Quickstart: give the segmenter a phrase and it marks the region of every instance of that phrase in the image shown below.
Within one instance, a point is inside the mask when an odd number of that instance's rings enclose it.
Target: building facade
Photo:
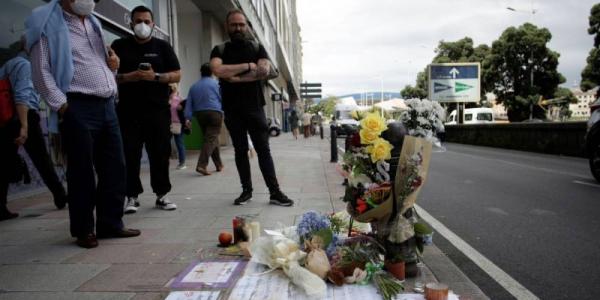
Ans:
[[[571,115],[571,119],[576,120],[585,120],[589,119],[590,115],[590,110],[589,105],[596,99],[595,96],[598,88],[591,89],[584,93],[580,88],[572,88],[571,90],[574,95],[578,100],[576,103],[569,104],[569,109],[572,113]]]

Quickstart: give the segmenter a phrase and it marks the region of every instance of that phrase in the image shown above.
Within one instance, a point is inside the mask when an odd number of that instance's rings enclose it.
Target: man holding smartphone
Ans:
[[[131,27],[134,33],[134,37],[122,38],[113,42],[112,48],[120,58],[120,65],[117,77],[119,93],[119,102],[117,108],[123,139],[127,171],[127,181],[125,213],[135,213],[139,205],[138,196],[143,190],[140,178],[140,163],[143,146],[145,146],[150,165],[151,187],[156,195],[156,207],[165,210],[176,210],[176,205],[168,199],[167,195],[171,189],[169,174],[169,158],[171,151],[170,113],[169,98],[170,93],[169,84],[179,82],[180,78],[180,66],[177,58],[171,46],[165,41],[152,37],[152,33],[154,29],[153,14],[151,10],[144,6],[138,6],[131,11]]]

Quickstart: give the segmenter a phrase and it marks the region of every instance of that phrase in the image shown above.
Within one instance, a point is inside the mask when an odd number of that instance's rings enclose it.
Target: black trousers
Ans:
[[[28,110],[28,137],[24,145],[26,151],[40,175],[42,179],[55,198],[67,196],[65,190],[57,175],[47,149],[42,130],[40,126],[40,118],[38,112],[34,110]]]
[[[121,136],[113,98],[101,98],[82,94],[68,93],[67,100],[69,105],[65,113],[61,127],[67,155],[67,177],[69,210],[71,234],[75,237],[89,234],[94,232],[94,207],[96,210],[96,232],[106,232],[123,229],[122,219],[124,205],[125,183],[125,163]]]
[[[163,110],[133,111],[119,107],[119,117],[125,152],[125,157],[127,173],[127,182],[126,195],[129,197],[136,197],[143,192],[143,188],[140,178],[140,167],[142,154],[142,150],[145,146],[150,166],[151,187],[157,196],[161,196],[167,194],[171,189],[171,185],[169,177],[169,160],[171,152],[171,137],[170,126],[171,120],[169,107]]]
[[[0,202],[0,213],[4,212],[6,209],[8,188],[9,184],[12,180],[16,166],[15,163],[17,162],[16,158],[18,147],[14,142],[15,139],[18,135],[19,128],[20,126],[18,122],[11,122],[0,129]]]
[[[233,142],[235,155],[235,161],[243,190],[251,190],[252,186],[250,165],[248,155],[249,150],[247,136],[249,134],[257,154],[260,169],[265,182],[271,193],[279,191],[279,186],[272,157],[270,152],[269,141],[268,126],[264,111],[262,108],[256,110],[234,110],[225,112],[225,123]]]

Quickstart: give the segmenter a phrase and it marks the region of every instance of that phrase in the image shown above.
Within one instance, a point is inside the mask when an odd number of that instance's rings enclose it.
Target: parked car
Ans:
[[[587,124],[586,143],[586,148],[589,159],[589,163],[590,169],[592,174],[599,183],[600,181],[600,96],[596,101],[590,104],[590,111],[591,115],[589,120]]]
[[[492,109],[483,107],[481,108],[469,108],[464,110],[464,124],[472,124],[493,123],[494,121],[494,113]],[[444,125],[454,125],[458,124],[458,120],[457,111],[453,110],[448,116],[447,121]]]
[[[277,117],[273,122],[273,118],[268,117],[267,120],[267,121],[269,128],[269,134],[271,137],[275,137],[279,136],[281,132],[281,128],[279,119]]]

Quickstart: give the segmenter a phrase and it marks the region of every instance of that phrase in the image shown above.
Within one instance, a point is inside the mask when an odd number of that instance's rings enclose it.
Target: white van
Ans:
[[[494,116],[492,108],[470,108],[464,110],[464,124],[472,124],[493,123],[494,121]],[[453,110],[448,116],[447,120],[445,125],[454,125],[458,124],[458,120],[457,111]]]

